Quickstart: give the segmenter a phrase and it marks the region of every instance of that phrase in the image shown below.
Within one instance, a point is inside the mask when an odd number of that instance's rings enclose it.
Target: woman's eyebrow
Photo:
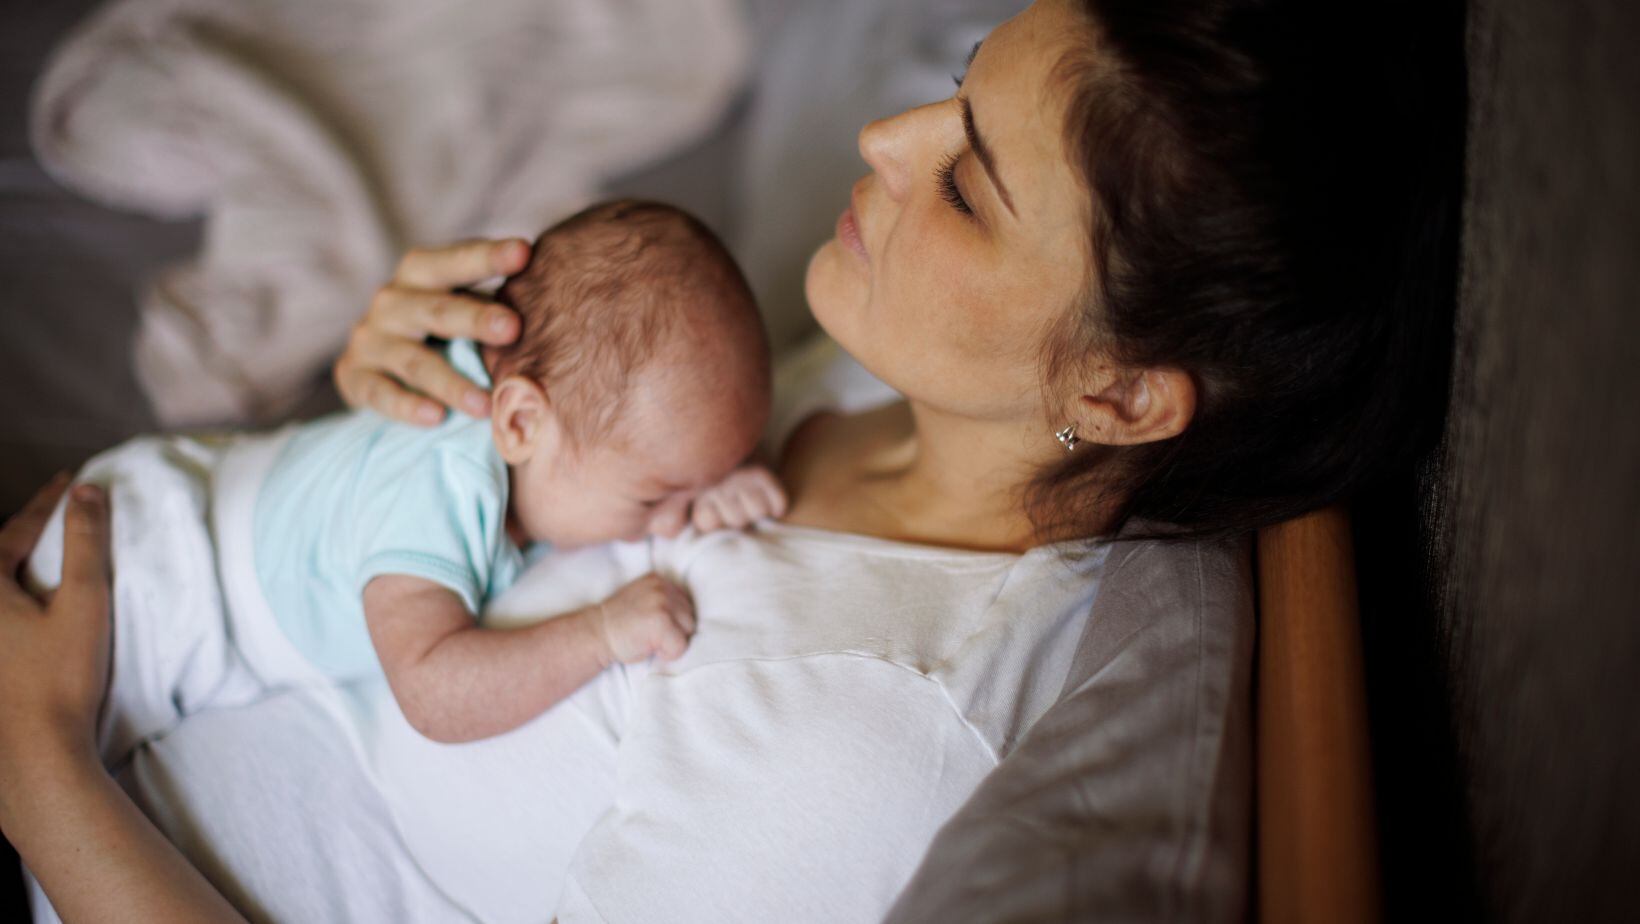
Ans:
[[[1012,204],[1010,195],[997,173],[994,157],[977,129],[970,102],[967,97],[958,95],[963,126],[970,148],[974,151],[1008,211],[1017,218],[1017,213]]]

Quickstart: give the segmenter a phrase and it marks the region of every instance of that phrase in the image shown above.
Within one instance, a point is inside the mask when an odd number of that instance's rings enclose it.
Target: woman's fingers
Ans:
[[[521,239],[512,238],[499,240],[479,239],[459,242],[442,247],[414,249],[405,254],[393,278],[398,284],[420,289],[443,290],[471,285],[496,276],[506,275],[520,271],[529,259],[530,245]]]
[[[429,334],[448,339],[470,339],[494,345],[505,345],[516,339],[519,331],[519,318],[511,310],[492,301],[452,292],[421,289],[390,285],[379,290],[372,301],[366,322],[360,328],[419,341]]]
[[[64,611],[75,614],[75,618],[105,619],[107,614],[109,561],[109,523],[106,495],[100,487],[81,483],[72,489],[65,513],[62,582],[53,601],[53,612]]]
[[[421,343],[410,340],[382,337],[375,351],[376,363],[405,386],[450,407],[458,408],[475,417],[485,417],[489,411],[489,394],[453,369],[439,353]]]
[[[521,333],[521,320],[513,311],[483,298],[450,290],[521,270],[531,256],[528,243],[518,239],[465,241],[445,247],[413,250],[404,257],[392,281],[377,291],[363,320],[355,327],[346,349],[334,366],[334,380],[343,398],[353,407],[368,407],[390,417],[413,424],[434,425],[443,419],[446,405],[479,417],[489,414],[489,395],[453,370],[443,358],[427,349],[423,341],[429,334],[448,339],[468,339],[495,346],[513,343]]]
[[[369,407],[386,416],[417,425],[434,425],[444,419],[444,406],[456,407],[475,417],[488,415],[489,394],[455,371],[440,355],[419,341],[382,334],[370,326],[356,327],[347,351],[334,368],[337,389],[350,405]]]
[[[15,576],[32,551],[54,508],[70,481],[68,473],[59,473],[33,496],[25,506],[0,527],[0,578],[10,579]]]
[[[82,484],[72,488],[64,511],[62,580],[47,609],[25,593],[10,574],[0,580],[0,700],[5,703],[7,718],[0,726],[0,755],[55,753],[93,755],[94,723],[106,687],[110,632],[109,522],[107,494],[97,486]],[[63,484],[56,482],[32,501],[29,510],[4,527],[10,555],[21,545],[26,559]]]
[[[334,368],[335,382],[339,392],[349,406],[369,408],[385,416],[407,423],[424,426],[435,425],[444,419],[445,409],[438,403],[411,391],[385,374],[352,362],[349,356],[344,356]]]

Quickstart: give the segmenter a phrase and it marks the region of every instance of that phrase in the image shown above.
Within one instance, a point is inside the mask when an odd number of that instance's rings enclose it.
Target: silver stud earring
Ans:
[[[1081,440],[1075,435],[1076,427],[1074,423],[1056,432],[1054,435],[1057,441],[1064,447],[1067,452],[1074,450],[1077,445]]]

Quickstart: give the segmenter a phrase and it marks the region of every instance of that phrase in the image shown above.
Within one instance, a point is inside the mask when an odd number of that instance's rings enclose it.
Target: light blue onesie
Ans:
[[[508,470],[493,444],[489,421],[451,412],[439,427],[428,429],[397,423],[365,410],[327,417],[303,426],[291,437],[259,489],[253,524],[256,568],[268,605],[293,645],[329,676],[343,681],[381,673],[368,633],[360,595],[375,575],[396,574],[420,577],[452,589],[475,615],[485,601],[510,585],[523,568],[523,556],[504,531],[509,492]],[[447,351],[455,369],[487,389],[491,382],[473,342],[453,341]]]

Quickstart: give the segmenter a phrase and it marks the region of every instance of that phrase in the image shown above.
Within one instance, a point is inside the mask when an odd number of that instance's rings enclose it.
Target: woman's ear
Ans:
[[[563,435],[554,409],[540,384],[522,376],[507,376],[493,390],[491,419],[493,439],[500,455],[508,465],[518,465],[538,455],[556,452],[560,447]]]
[[[1107,445],[1134,445],[1164,440],[1180,434],[1189,424],[1195,412],[1196,391],[1193,379],[1182,370],[1170,366],[1138,370],[1120,370],[1098,394],[1082,394],[1076,422],[1079,438]]]

